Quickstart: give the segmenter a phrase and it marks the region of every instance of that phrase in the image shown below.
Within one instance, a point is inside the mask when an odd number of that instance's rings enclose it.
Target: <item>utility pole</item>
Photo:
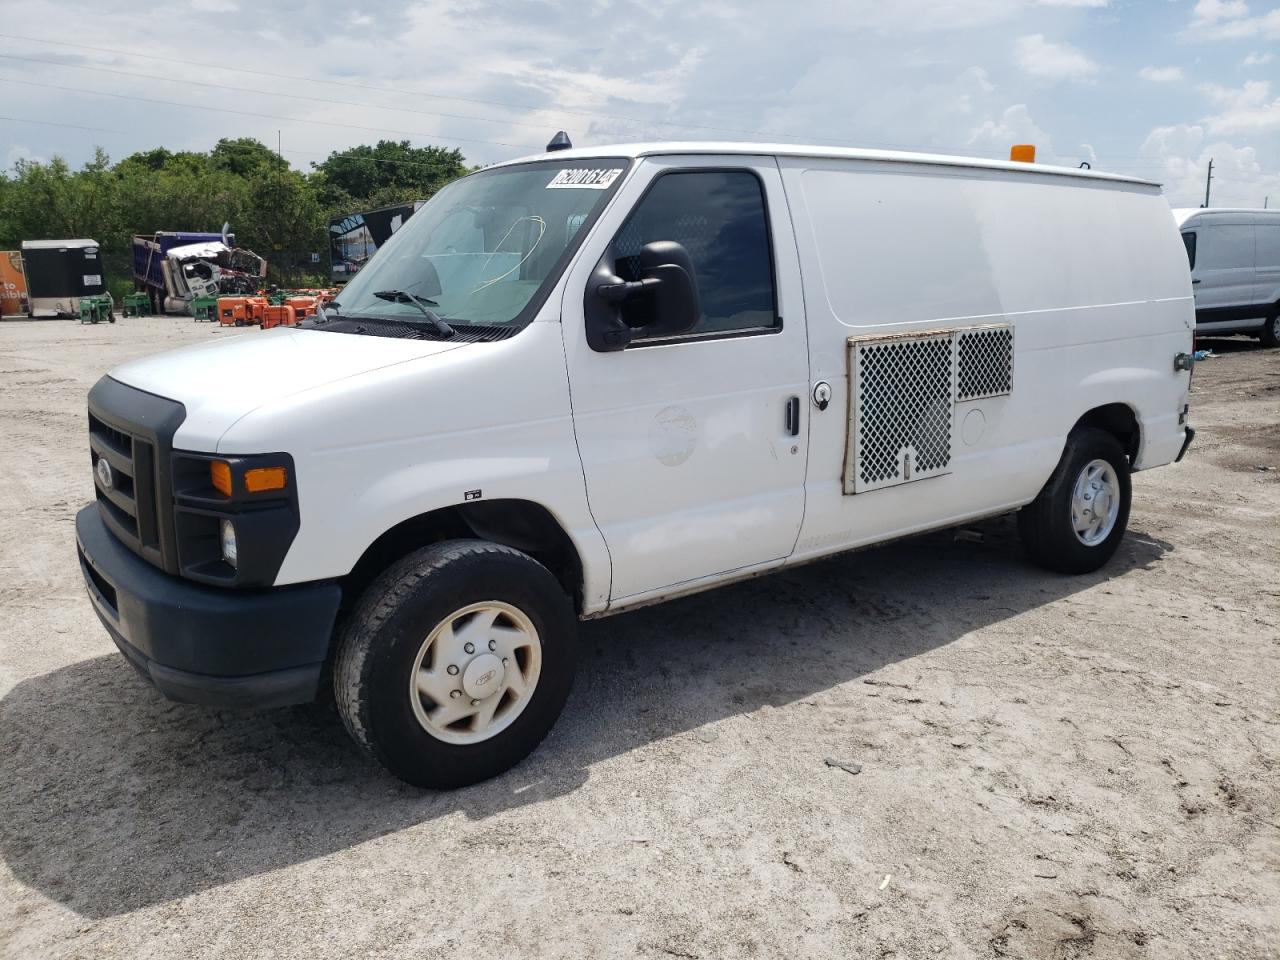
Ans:
[[[278,147],[277,151],[278,155],[282,160],[282,138],[281,131],[279,128],[277,132],[278,136]]]
[[[1208,164],[1208,167],[1206,179],[1206,185],[1205,200],[1203,206],[1205,208],[1209,207],[1210,197],[1210,184],[1212,179],[1213,159],[1211,158]]]

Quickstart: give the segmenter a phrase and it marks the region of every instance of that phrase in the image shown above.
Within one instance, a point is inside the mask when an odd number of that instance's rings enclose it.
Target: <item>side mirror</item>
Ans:
[[[700,307],[695,272],[689,252],[680,243],[672,241],[657,241],[644,245],[640,254],[642,282],[657,281],[641,315],[645,318],[639,329],[645,337],[661,337],[682,334],[693,328],[700,318]]]
[[[655,241],[645,245],[639,254],[641,280],[625,282],[614,275],[606,256],[589,281],[586,299],[587,332],[589,345],[597,351],[613,351],[625,348],[636,335],[651,338],[675,336],[693,328],[701,314],[695,272],[689,252],[676,241]]]

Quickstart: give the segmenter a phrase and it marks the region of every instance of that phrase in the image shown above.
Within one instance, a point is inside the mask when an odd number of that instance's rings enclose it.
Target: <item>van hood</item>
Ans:
[[[110,378],[152,394],[182,403],[187,414],[174,442],[181,449],[216,451],[218,439],[237,421],[254,410],[304,391],[390,366],[439,355],[465,346],[447,342],[379,337],[298,329],[279,328],[268,331],[255,331],[205,344],[176,349],[125,364],[110,371]]]

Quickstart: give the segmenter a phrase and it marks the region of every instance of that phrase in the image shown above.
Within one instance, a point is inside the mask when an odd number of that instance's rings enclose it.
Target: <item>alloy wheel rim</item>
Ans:
[[[515,607],[500,601],[485,601],[464,606],[443,619],[424,640],[417,653],[409,679],[409,697],[416,719],[428,734],[447,743],[466,745],[485,741],[506,729],[527,707],[539,679],[542,662],[540,636],[528,616]]]
[[[1086,546],[1096,546],[1106,540],[1114,530],[1119,511],[1121,494],[1118,476],[1114,467],[1105,460],[1096,459],[1089,462],[1081,471],[1073,488],[1071,506],[1073,529],[1078,540]]]

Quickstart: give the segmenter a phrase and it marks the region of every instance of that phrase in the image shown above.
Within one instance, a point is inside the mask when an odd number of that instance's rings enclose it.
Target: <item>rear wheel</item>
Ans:
[[[1259,338],[1263,346],[1274,347],[1280,346],[1280,304],[1277,304],[1265,323]]]
[[[386,571],[365,593],[341,635],[333,677],[337,705],[350,734],[367,753],[405,781],[422,787],[455,788],[493,777],[521,761],[541,742],[561,712],[573,679],[576,620],[568,597],[549,570],[518,550],[485,541],[447,541],[413,553]]]
[[[1028,556],[1039,565],[1058,572],[1074,574],[1091,572],[1105,564],[1115,552],[1127,526],[1131,500],[1131,485],[1128,459],[1118,440],[1111,434],[1095,428],[1080,428],[1070,434],[1060,462],[1038,497],[1018,513],[1019,532]]]

